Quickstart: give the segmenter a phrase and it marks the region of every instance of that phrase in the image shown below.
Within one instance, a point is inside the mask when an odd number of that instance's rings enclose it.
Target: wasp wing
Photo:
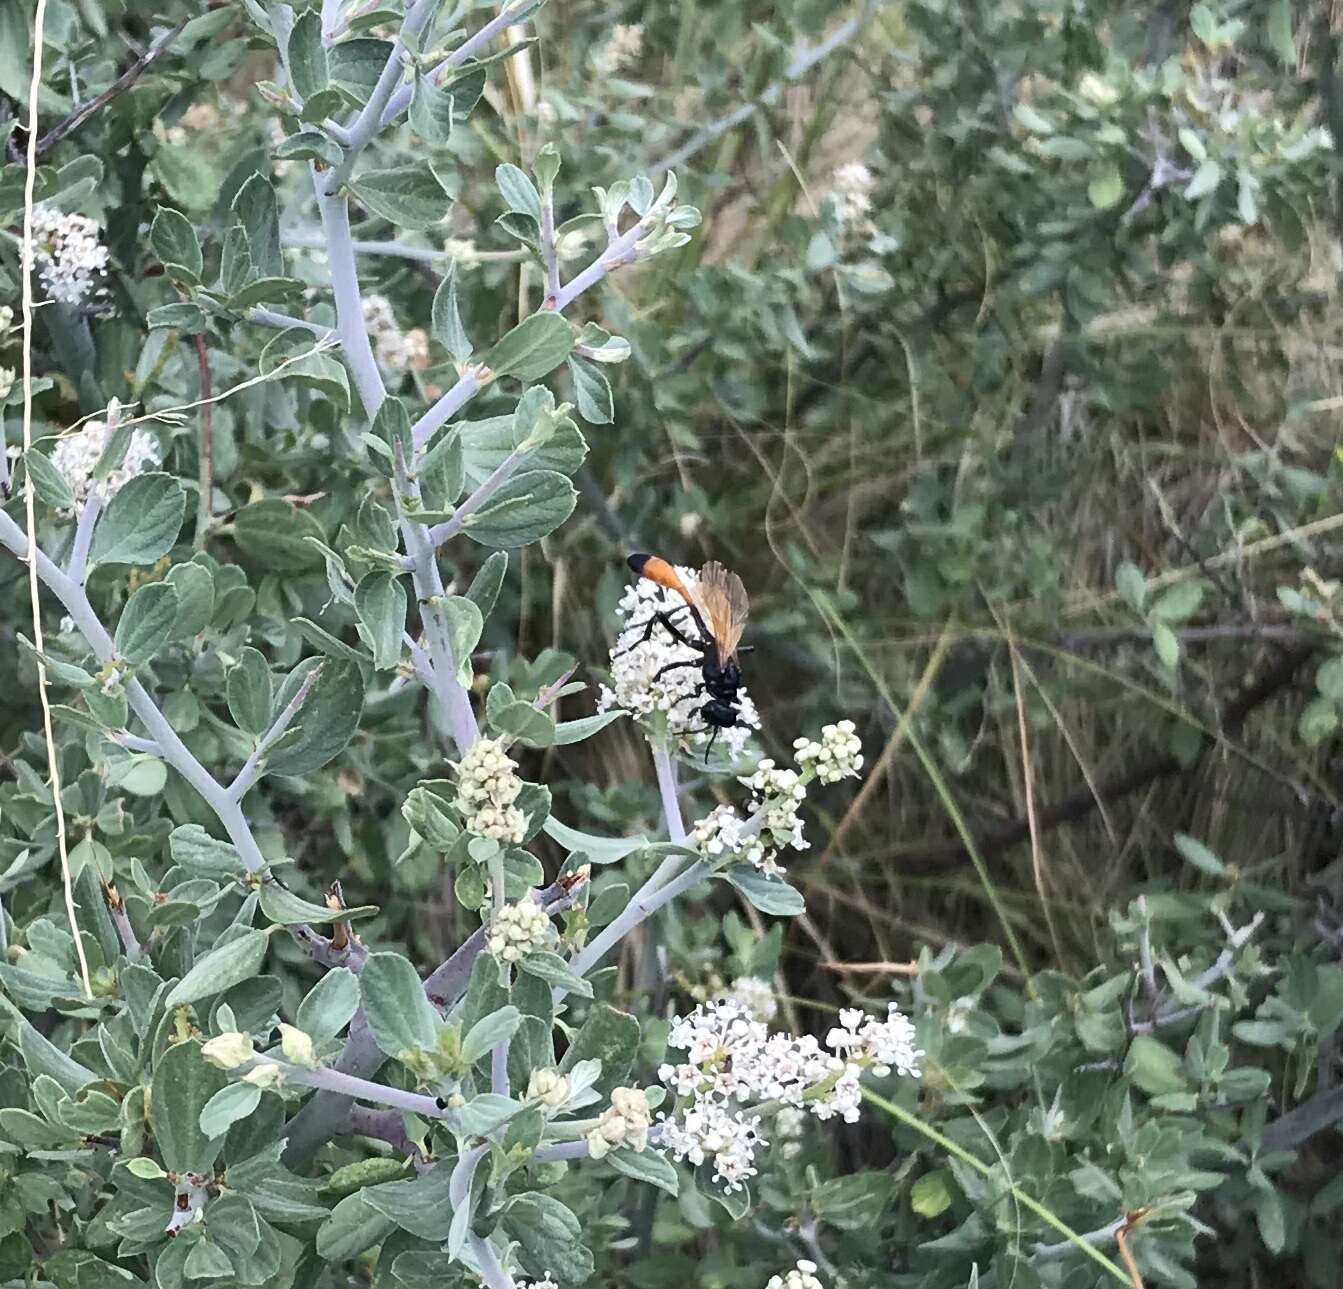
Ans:
[[[743,632],[749,609],[746,590],[740,578],[717,562],[710,562],[700,570],[697,589],[710,632],[716,643],[720,666],[726,664],[735,654]]]

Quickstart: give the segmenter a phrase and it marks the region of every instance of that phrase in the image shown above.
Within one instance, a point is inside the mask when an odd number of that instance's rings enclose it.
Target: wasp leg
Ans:
[[[651,679],[656,680],[673,671],[692,668],[700,669],[703,665],[700,659],[671,662],[659,669]]]
[[[677,614],[687,611],[688,605],[674,610],[656,613],[643,622],[628,624],[620,634],[643,628],[643,634],[633,643],[611,655],[617,657],[629,652],[650,640],[655,627],[661,623],[673,637],[682,643],[694,647],[679,630],[671,619]]]
[[[709,764],[709,760],[713,745],[719,733],[719,726],[712,726],[712,732],[705,751],[704,760],[706,766]]]

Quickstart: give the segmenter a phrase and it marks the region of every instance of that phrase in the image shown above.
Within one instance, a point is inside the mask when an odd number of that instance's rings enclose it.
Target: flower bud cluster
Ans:
[[[665,1064],[658,1070],[661,1081],[679,1096],[692,1099],[688,1108],[673,1116],[661,1116],[655,1142],[693,1165],[712,1158],[716,1176],[733,1190],[755,1173],[754,1148],[763,1141],[755,1123],[731,1111],[731,1102],[775,1102],[823,1121],[836,1117],[856,1123],[860,1105],[860,1076],[864,1070],[917,1076],[920,1053],[914,1046],[912,1025],[892,1006],[884,1022],[860,1013],[841,1015],[842,1025],[831,1032],[824,1048],[814,1036],[773,1033],[735,1000],[723,999],[703,1004],[672,1022],[667,1045],[686,1053],[685,1061]]]
[[[735,979],[730,986],[720,992],[719,997],[734,1003],[744,1012],[761,1023],[768,1024],[777,1016],[778,1006],[773,987],[769,981],[753,976],[743,976]]]
[[[591,1159],[599,1160],[613,1149],[624,1148],[640,1153],[648,1146],[651,1115],[644,1093],[639,1088],[617,1087],[612,1090],[608,1109],[604,1111],[595,1127],[587,1133],[585,1138]]]
[[[209,1062],[226,1071],[231,1070],[251,1060],[256,1053],[250,1035],[235,1031],[222,1034],[209,1039],[202,1045],[201,1054]]]
[[[675,592],[641,577],[627,587],[615,610],[625,620],[611,653],[610,684],[601,686],[598,710],[622,709],[648,724],[657,718],[665,721],[667,737],[684,752],[706,745],[711,732],[700,711],[706,699],[701,673],[702,653],[677,641],[662,623],[655,621],[657,614],[668,614],[684,636],[693,640],[698,631],[683,599]],[[720,731],[717,742],[734,758],[739,757],[752,730],[760,727],[758,713],[745,689],[739,690],[741,724]],[[693,569],[678,566],[677,571],[685,585],[693,590],[698,576]],[[669,671],[665,669],[675,664],[688,664]]]
[[[376,362],[386,373],[399,374],[412,370],[424,370],[429,364],[429,345],[427,333],[420,327],[403,332],[398,324],[391,303],[383,295],[371,294],[363,298],[364,321],[374,352]]]
[[[160,463],[159,445],[151,434],[141,429],[132,430],[120,463],[100,479],[93,478],[93,471],[113,436],[116,424],[98,419],[86,421],[77,431],[58,438],[50,454],[51,463],[63,475],[79,503],[91,496],[106,504],[131,479]]]
[[[847,777],[855,777],[862,768],[861,742],[856,735],[854,722],[848,719],[822,727],[820,742],[802,737],[794,742],[795,760],[803,770],[812,770],[819,781],[826,784],[833,783]]]
[[[520,843],[526,832],[526,816],[513,804],[521,791],[522,785],[516,774],[516,764],[505,754],[500,740],[478,739],[463,757],[458,768],[455,804],[462,816],[463,827],[473,834],[505,842]]]
[[[764,1289],[824,1289],[823,1283],[816,1275],[818,1268],[816,1263],[805,1259],[799,1259],[794,1267],[782,1276],[776,1274],[770,1278]]]
[[[101,229],[97,222],[81,214],[63,211],[47,205],[38,205],[32,210],[32,227],[34,262],[42,288],[51,299],[72,306],[80,304],[92,293],[108,262],[110,252],[101,242]]]
[[[495,915],[490,925],[487,942],[489,951],[497,960],[509,963],[516,962],[534,949],[544,948],[553,940],[554,932],[548,915],[539,905],[529,899],[517,903],[507,904]]]
[[[533,1071],[530,1076],[525,1100],[538,1102],[549,1108],[558,1108],[567,1102],[571,1094],[571,1082],[568,1076],[553,1068],[541,1068]]]
[[[591,54],[591,63],[594,71],[603,76],[614,75],[629,65],[638,61],[643,51],[644,29],[643,24],[631,24],[617,23],[612,28],[609,35]]]

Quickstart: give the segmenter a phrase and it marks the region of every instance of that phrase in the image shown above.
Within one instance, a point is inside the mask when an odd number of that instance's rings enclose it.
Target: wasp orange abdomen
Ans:
[[[689,601],[690,597],[682,580],[674,566],[660,557],[644,553],[635,553],[628,556],[627,562],[630,568],[638,575],[676,592]]]

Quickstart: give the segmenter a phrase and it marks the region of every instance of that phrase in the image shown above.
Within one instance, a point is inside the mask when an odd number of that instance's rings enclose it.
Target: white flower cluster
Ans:
[[[820,741],[799,737],[794,745],[799,771],[778,767],[772,759],[762,759],[753,774],[738,780],[750,790],[749,817],[743,819],[732,805],[720,805],[693,825],[690,835],[702,857],[713,860],[732,857],[774,876],[785,872],[777,857],[784,848],[799,850],[808,848],[799,811],[812,778],[828,783],[857,774],[862,766],[861,745],[849,720],[824,727]]]
[[[830,196],[836,219],[842,227],[858,229],[865,225],[871,208],[871,195],[875,185],[875,180],[870,170],[860,162],[854,161],[840,166],[833,172]]]
[[[701,653],[676,641],[661,624],[655,624],[647,639],[643,639],[648,623],[659,613],[677,614],[673,621],[691,639],[696,633],[683,599],[676,592],[641,577],[627,587],[616,609],[625,622],[611,653],[611,684],[601,686],[598,710],[623,709],[640,718],[664,715],[668,737],[683,750],[706,746],[710,732],[700,710],[707,699],[698,666],[680,667],[664,675],[657,674],[672,663],[701,662]],[[720,731],[717,740],[735,758],[740,756],[752,730],[760,727],[759,715],[744,688],[739,691],[741,724]],[[683,582],[693,589],[698,576],[692,568],[676,567]]]
[[[663,1064],[658,1077],[679,1096],[692,1098],[690,1106],[675,1117],[661,1116],[655,1143],[695,1165],[712,1158],[716,1175],[732,1190],[755,1173],[754,1148],[762,1141],[753,1119],[731,1111],[731,1102],[780,1102],[784,1107],[807,1112],[823,1121],[837,1116],[851,1123],[859,1118],[861,1073],[867,1068],[880,1075],[894,1070],[917,1077],[920,1051],[914,1047],[913,1028],[893,1005],[884,1021],[846,1010],[823,1046],[812,1036],[774,1033],[733,1000],[719,1000],[700,1005],[686,1016],[673,1020],[667,1045],[687,1053],[685,1062]]]
[[[429,342],[427,333],[420,327],[403,332],[397,322],[391,304],[384,296],[373,294],[363,297],[364,319],[377,363],[385,372],[400,374],[412,370],[424,370],[429,364]]]
[[[782,1276],[777,1274],[771,1277],[764,1289],[824,1289],[823,1283],[816,1275],[818,1268],[816,1263],[805,1259],[799,1259],[794,1268]]]
[[[548,915],[540,905],[529,899],[503,906],[492,920],[488,935],[488,950],[496,959],[509,963],[516,962],[534,949],[543,948],[553,940],[553,929]]]
[[[500,741],[482,738],[476,741],[463,757],[458,768],[455,804],[462,816],[463,827],[472,834],[506,842],[521,843],[526,831],[526,817],[514,803],[523,786],[516,774],[516,763],[507,756]]]
[[[812,769],[820,782],[828,784],[857,775],[863,764],[862,743],[855,733],[855,723],[850,720],[843,720],[835,724],[829,724],[822,728],[820,741],[799,737],[794,744],[796,762],[804,769]]]
[[[796,1107],[784,1106],[776,1113],[774,1121],[774,1133],[775,1147],[783,1158],[795,1158],[801,1153],[805,1122],[805,1113]]]
[[[746,976],[735,979],[729,987],[720,992],[719,998],[732,1002],[757,1021],[768,1024],[774,1020],[778,1012],[778,1005],[771,982],[757,977]]]
[[[93,479],[93,471],[113,435],[114,425],[96,418],[87,422],[75,432],[58,438],[50,456],[51,462],[63,475],[80,503],[92,495],[105,505],[130,479],[160,463],[159,446],[154,437],[142,429],[133,429],[121,462],[102,479]]]
[[[108,263],[109,251],[101,242],[101,229],[97,222],[81,214],[63,211],[47,205],[38,205],[32,211],[32,224],[34,263],[44,291],[54,300],[70,305],[78,305],[92,293]]]
[[[515,1289],[559,1289],[558,1284],[550,1278],[549,1272],[547,1272],[545,1277],[541,1280],[530,1282],[519,1280],[515,1280]]]
[[[647,1147],[651,1125],[651,1114],[643,1091],[637,1088],[617,1087],[611,1091],[610,1105],[600,1117],[596,1126],[585,1135],[590,1157],[595,1160],[602,1159],[611,1149],[624,1148],[640,1153]]]
[[[640,58],[643,49],[644,29],[642,24],[618,24],[613,27],[609,36],[591,55],[592,68],[599,74],[605,76],[614,75]]]

